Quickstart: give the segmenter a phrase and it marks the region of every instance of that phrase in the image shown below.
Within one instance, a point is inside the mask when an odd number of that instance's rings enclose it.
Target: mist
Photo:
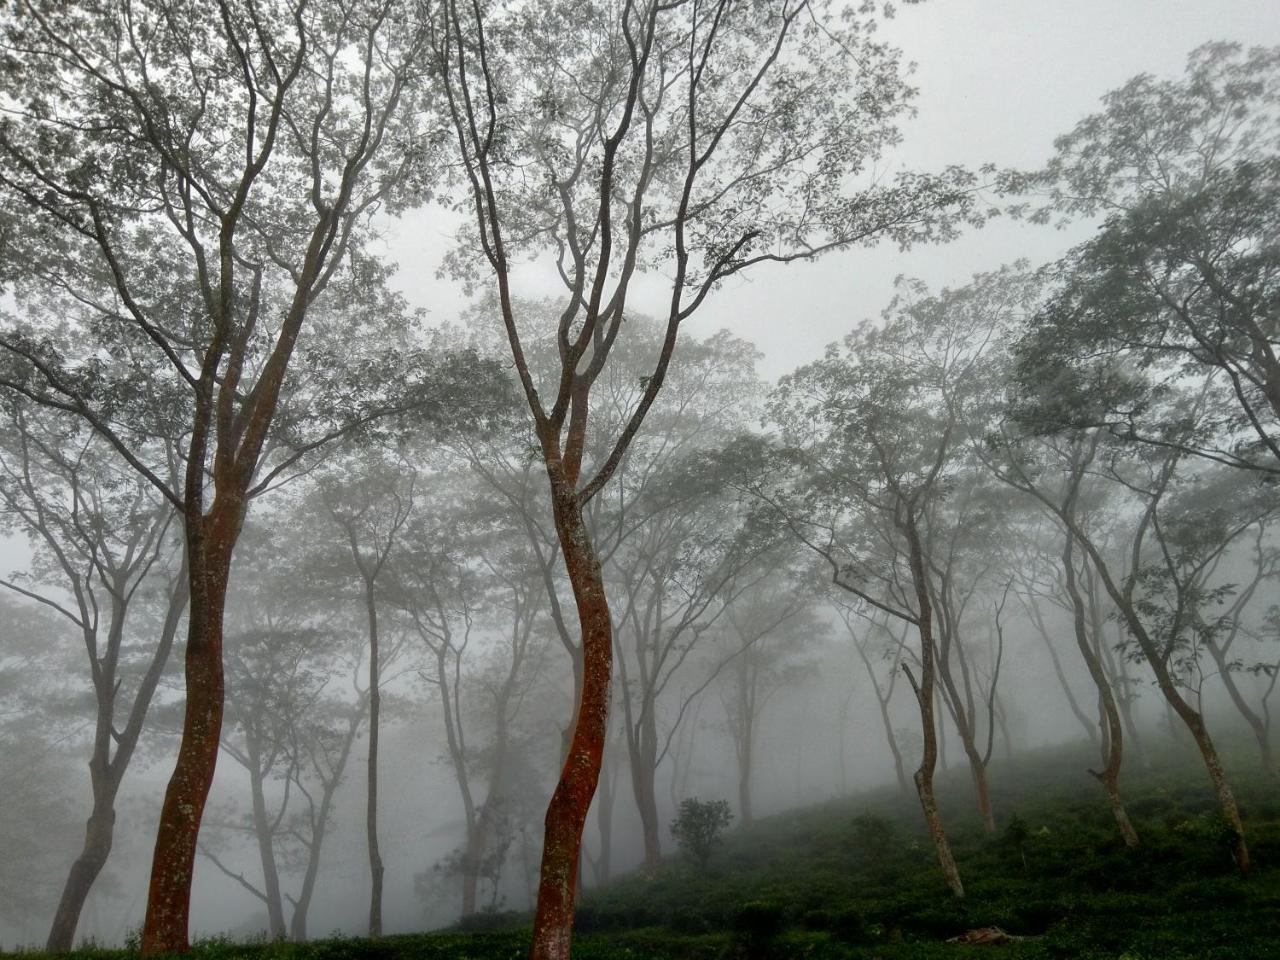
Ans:
[[[1022,957],[1265,957],[1276,941],[1280,815],[1272,712],[1280,702],[1280,497],[1280,16],[1270,5],[758,2],[279,2],[75,4],[17,0],[0,15],[0,754],[0,951],[58,954],[98,947],[118,956],[325,950],[344,955],[715,958],[966,956],[974,943]]]

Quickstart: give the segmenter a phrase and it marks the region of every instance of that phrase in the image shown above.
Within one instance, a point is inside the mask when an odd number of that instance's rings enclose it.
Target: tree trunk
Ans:
[[[1100,655],[1100,659],[1106,671],[1108,683],[1115,696],[1127,741],[1140,765],[1148,770],[1151,765],[1134,720],[1132,708],[1134,697],[1125,660],[1114,656],[1110,645],[1105,642],[1105,623],[1097,591],[1096,574],[1090,564],[1084,564],[1084,585],[1094,640],[1095,655]],[[1118,628],[1122,638],[1124,628],[1122,623]]]
[[[329,778],[324,780],[319,810],[316,816],[308,848],[308,858],[302,885],[298,897],[294,902],[294,908],[290,924],[290,936],[296,943],[307,940],[307,919],[318,875],[320,860],[335,792],[340,783],[363,717],[363,706],[349,722],[337,762],[332,767]]]
[[[269,935],[272,940],[284,939],[286,931],[279,875],[273,845],[273,833],[267,812],[261,765],[261,757],[256,735],[250,733],[248,751],[252,813],[259,855],[263,873],[263,890],[268,913]]]
[[[1241,874],[1249,874],[1251,863],[1242,821],[1233,791],[1202,716],[1180,693],[1165,659],[1129,598],[1119,587],[1106,569],[1104,558],[1069,516],[1063,516],[1070,530],[1088,554],[1109,595],[1120,611],[1125,623],[1155,676],[1168,708],[1179,717],[1190,732],[1200,752],[1216,794],[1224,817],[1233,832],[1232,855]]]
[[[218,494],[207,517],[198,515],[186,519],[190,599],[185,666],[186,698],[183,731],[176,764],[165,793],[155,843],[142,940],[142,954],[147,955],[187,952],[191,887],[200,824],[219,755],[224,705],[223,624],[232,552],[244,516],[243,500]]]
[[[47,953],[66,953],[71,951],[78,922],[85,902],[95,881],[106,862],[112,846],[115,817],[113,788],[109,795],[95,798],[94,808],[87,822],[83,848],[70,870],[57,907],[46,947]]]
[[[1032,599],[1031,604],[1033,620],[1049,654],[1055,675],[1064,694],[1073,715],[1084,729],[1092,745],[1097,748],[1099,740],[1098,724],[1084,712],[1067,678],[1050,633],[1039,612],[1038,607]]]
[[[996,827],[990,794],[985,761],[975,745],[972,732],[966,725],[965,730],[967,734],[964,738],[964,745],[974,785],[975,793],[984,831],[989,835],[996,833]]]
[[[1104,765],[1101,771],[1090,771],[1103,786],[1119,830],[1126,846],[1133,848],[1139,846],[1139,839],[1126,812],[1119,789],[1119,778],[1123,754],[1123,727],[1115,696],[1103,665],[1090,638],[1086,623],[1086,603],[1078,585],[1074,557],[1075,535],[1067,529],[1062,554],[1065,587],[1072,603],[1074,635],[1091,677],[1097,689],[1106,723],[1103,740],[1103,755]],[[1076,490],[1073,486],[1065,509],[1073,512]]]
[[[1209,650],[1231,701],[1250,728],[1258,745],[1262,769],[1267,776],[1276,776],[1276,767],[1268,730],[1263,720],[1244,698],[1235,679],[1227,661],[1225,653],[1211,637],[1206,639],[1206,646]]]
[[[655,792],[655,777],[652,767],[645,766],[634,771],[633,782],[636,802],[641,821],[644,850],[644,869],[651,873],[659,868],[661,855],[658,816]]]
[[[379,937],[382,932],[382,896],[384,869],[378,842],[377,819],[378,758],[380,724],[380,674],[378,620],[372,582],[366,580],[365,588],[370,650],[369,681],[369,734],[367,784],[366,830],[371,877],[369,921],[369,937]]]
[[[634,799],[641,820],[645,871],[652,874],[659,868],[661,856],[659,821],[656,798],[656,766],[657,738],[655,706],[647,693],[640,703],[640,712],[638,721],[627,737],[629,762]],[[631,711],[627,709],[627,716],[631,717]]]
[[[934,844],[944,878],[953,895],[961,899],[964,895],[963,886],[937,806],[933,788],[933,778],[938,756],[934,704],[936,667],[932,631],[932,608],[927,584],[922,549],[913,511],[909,507],[903,529],[908,540],[910,563],[918,605],[918,626],[921,642],[921,678],[915,690],[920,709],[923,745],[921,762],[913,777],[928,830]]]
[[[530,956],[531,960],[568,960],[570,953],[574,902],[583,828],[600,773],[607,728],[613,641],[611,619],[599,560],[589,536],[578,499],[558,460],[547,460],[556,525],[566,569],[575,597],[582,637],[582,685],[567,756],[546,813],[543,850]]]
[[[169,657],[182,614],[186,607],[189,585],[189,573],[185,567],[179,571],[154,655],[140,683],[123,730],[116,732],[112,717],[117,689],[110,683],[110,708],[106,709],[100,699],[94,754],[90,762],[90,775],[94,799],[93,809],[86,825],[85,841],[80,855],[72,866],[57,907],[46,946],[47,953],[63,953],[71,951],[80,915],[92,886],[103,868],[112,846],[115,817],[114,805],[118,789],[136,748],[148,709]],[[123,624],[124,613],[124,609],[113,611],[113,624]],[[116,741],[115,757],[109,756],[113,737]]]

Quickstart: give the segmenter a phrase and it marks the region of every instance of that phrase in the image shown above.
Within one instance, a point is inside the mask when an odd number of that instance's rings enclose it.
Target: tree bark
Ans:
[[[242,497],[218,494],[207,516],[197,514],[186,519],[190,606],[185,664],[186,699],[183,732],[176,764],[166,790],[157,831],[142,939],[142,954],[149,956],[165,953],[184,953],[188,948],[190,893],[200,824],[219,755],[224,705],[223,625],[233,548],[243,520],[245,503]]]
[[[568,960],[570,955],[574,901],[584,825],[600,773],[607,728],[613,641],[611,619],[599,559],[591,542],[576,492],[565,476],[559,460],[547,458],[556,527],[567,572],[574,595],[582,636],[582,685],[567,756],[546,813],[544,842],[530,956],[531,960]],[[555,449],[550,442],[543,449]]]

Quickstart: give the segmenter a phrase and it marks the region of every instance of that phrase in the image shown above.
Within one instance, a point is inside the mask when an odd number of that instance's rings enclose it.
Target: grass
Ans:
[[[967,891],[962,901],[948,895],[913,799],[885,790],[768,818],[730,833],[705,872],[672,857],[653,875],[633,874],[583,896],[577,915],[574,956],[580,960],[874,960],[997,957],[1009,960],[1280,960],[1280,789],[1250,766],[1247,754],[1231,759],[1256,868],[1248,879],[1238,876],[1204,771],[1191,758],[1166,759],[1155,772],[1128,772],[1124,784],[1129,810],[1143,843],[1136,851],[1123,848],[1101,790],[1083,770],[1090,758],[1072,750],[1044,751],[993,771],[994,797],[1002,832],[986,837],[972,812],[971,793],[960,776],[946,789],[943,805]],[[496,930],[472,929],[368,939],[332,939],[304,944],[204,942],[192,949],[196,960],[504,960],[523,957],[528,941],[527,917],[492,917]],[[1023,939],[1001,946],[951,944],[947,938],[993,924]],[[78,960],[130,960],[130,950],[77,950]]]

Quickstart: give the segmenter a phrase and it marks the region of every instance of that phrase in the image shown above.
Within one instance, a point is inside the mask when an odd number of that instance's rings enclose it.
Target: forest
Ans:
[[[947,4],[773,0],[6,0],[0,30],[0,954],[286,960],[462,958],[729,960],[978,957],[1244,960],[1280,956],[1280,694],[1280,49],[1253,37],[1199,38],[1174,73],[1131,68],[1053,123],[1037,162],[970,161],[962,143],[938,142],[929,162],[907,148],[920,103],[910,31]],[[822,285],[862,263],[886,295],[867,310]],[[981,263],[936,281],[949,253],[967,243]],[[1257,15],[1280,44],[1280,15]]]

